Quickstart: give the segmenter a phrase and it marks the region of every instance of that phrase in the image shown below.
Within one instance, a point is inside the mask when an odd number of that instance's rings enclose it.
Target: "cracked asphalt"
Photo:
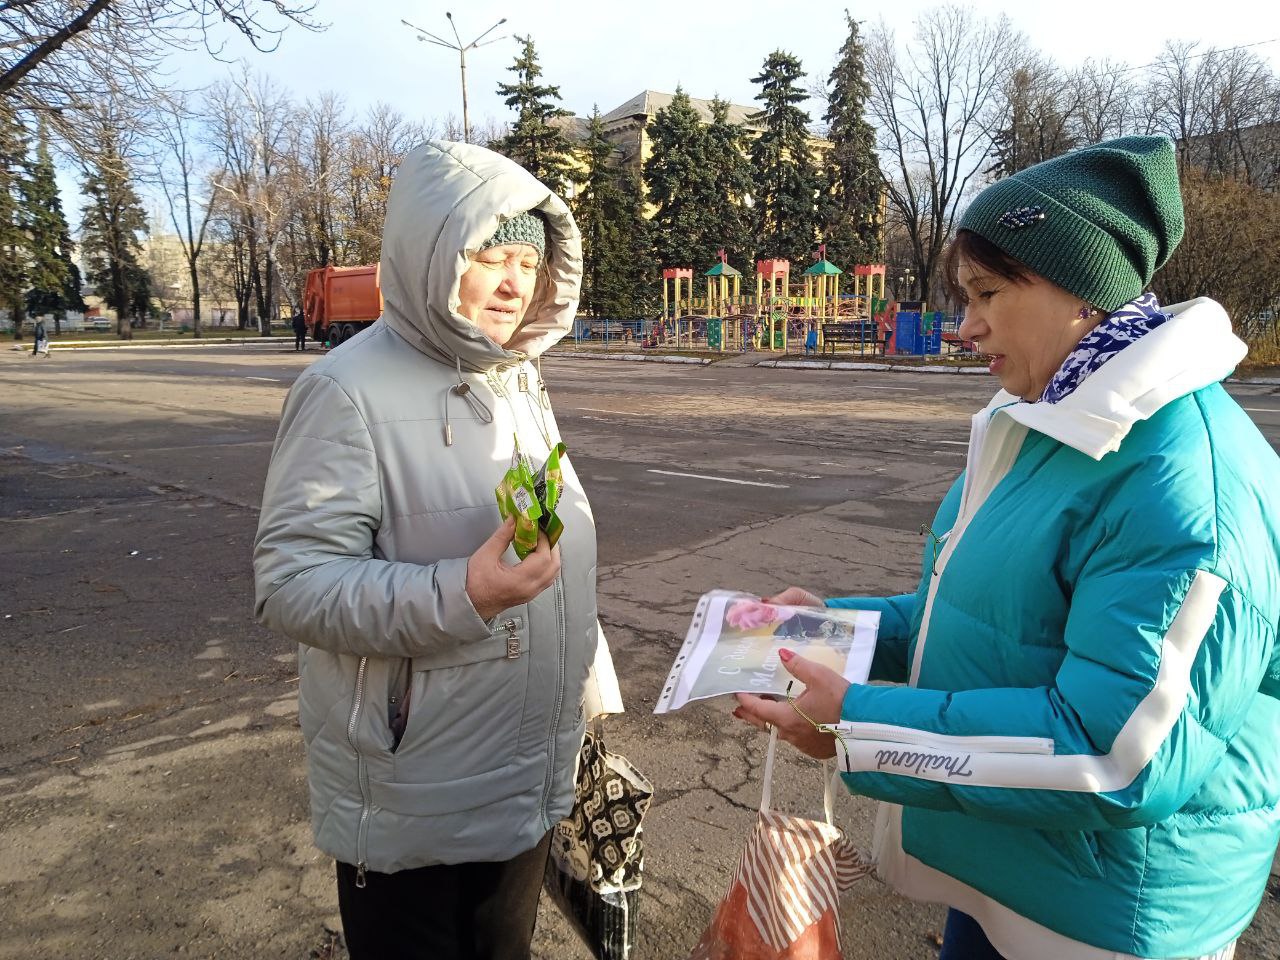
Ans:
[[[331,866],[310,844],[301,737],[297,729],[295,648],[252,622],[250,552],[261,485],[284,392],[313,354],[256,346],[56,352],[47,361],[0,353],[0,634],[7,666],[0,682],[0,958],[342,957]],[[687,957],[723,894],[760,800],[764,738],[731,720],[726,703],[695,704],[659,718],[650,712],[698,596],[716,585],[765,592],[794,581],[820,592],[896,592],[913,586],[922,524],[963,464],[969,416],[994,389],[985,377],[705,367],[550,358],[543,363],[560,427],[593,504],[599,532],[600,606],[629,711],[606,724],[608,742],[650,776],[658,791],[646,824],[647,857],[639,957]],[[859,882],[841,903],[847,959],[936,957],[943,909],[906,902],[870,878]],[[775,773],[774,806],[803,815],[821,815],[821,775],[816,765],[786,752]],[[1270,890],[1236,957],[1257,960],[1280,955],[1280,883]],[[551,906],[543,904],[534,956],[570,960],[589,957]],[[1280,387],[1231,387],[1274,444],[1280,444]],[[858,843],[869,846],[874,805],[846,795],[838,803],[837,820]]]

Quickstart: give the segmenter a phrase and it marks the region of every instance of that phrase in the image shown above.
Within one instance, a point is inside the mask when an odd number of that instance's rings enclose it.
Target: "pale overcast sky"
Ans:
[[[248,57],[253,65],[277,79],[301,99],[325,89],[341,93],[354,112],[382,99],[411,117],[428,118],[461,113],[458,61],[454,52],[419,41],[399,20],[406,19],[440,36],[452,37],[444,12],[450,9],[465,44],[504,16],[508,21],[489,36],[507,38],[469,53],[466,67],[472,124],[490,117],[508,121],[509,112],[495,92],[496,83],[511,79],[508,69],[517,50],[515,35],[532,34],[547,82],[559,86],[566,109],[587,116],[595,103],[605,113],[646,88],[672,93],[678,83],[694,96],[751,104],[756,89],[750,81],[770,51],[780,48],[799,56],[811,77],[828,74],[844,36],[842,12],[847,8],[868,27],[883,18],[903,39],[910,35],[917,14],[938,4],[924,0],[900,0],[878,5],[813,0],[802,4],[738,0],[734,3],[662,0],[619,3],[611,0],[474,0],[452,3],[429,0],[317,0],[315,15],[331,27],[318,35],[290,28],[275,53]],[[1167,39],[1192,40],[1221,47],[1280,40],[1280,7],[1272,0],[1220,0],[1207,4],[1173,0],[1073,0],[1069,2],[978,0],[970,5],[986,17],[1006,13],[1032,44],[1065,67],[1094,56],[1142,66],[1156,57]],[[173,59],[182,82],[202,84],[228,71],[202,52]],[[1252,47],[1280,73],[1280,41]],[[225,54],[239,56],[247,45],[233,40]]]
[[[769,53],[779,48],[799,56],[811,80],[829,73],[844,37],[843,11],[847,8],[869,28],[882,18],[903,40],[910,36],[916,16],[938,4],[929,0],[897,0],[879,5],[812,0],[806,4],[740,0],[730,4],[700,0],[557,0],[471,0],[467,3],[430,0],[316,0],[315,17],[330,26],[318,34],[290,27],[273,53],[257,55],[239,35],[228,35],[223,58],[244,58],[254,69],[269,75],[301,101],[328,89],[341,95],[354,115],[381,100],[419,121],[461,114],[458,57],[451,51],[416,40],[403,18],[443,37],[452,37],[444,12],[451,9],[463,41],[469,42],[504,16],[508,21],[488,36],[506,38],[468,53],[469,113],[474,127],[490,118],[508,122],[512,115],[495,92],[496,84],[512,79],[509,69],[517,50],[515,35],[532,34],[547,83],[560,86],[564,107],[585,117],[596,103],[604,114],[646,88],[671,93],[680,83],[690,95],[752,105],[757,88],[750,82]],[[1280,7],[1272,0],[1225,0],[1197,5],[1183,0],[976,0],[968,5],[985,17],[1007,14],[1031,44],[1063,66],[1074,66],[1092,55],[1140,67],[1158,56],[1166,40],[1196,40],[1205,46],[1247,45],[1280,73]],[[196,88],[228,75],[236,68],[198,49],[170,57],[172,83]],[[62,172],[58,181],[73,223],[83,203],[73,178]],[[822,108],[811,105],[815,121]]]

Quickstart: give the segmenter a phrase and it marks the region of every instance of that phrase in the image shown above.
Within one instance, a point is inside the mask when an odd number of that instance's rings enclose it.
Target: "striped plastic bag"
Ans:
[[[716,914],[691,955],[689,960],[842,960],[837,897],[858,879],[873,872],[875,865],[832,824],[831,770],[823,763],[825,823],[786,815],[770,811],[770,795],[777,731],[770,732],[759,818]]]

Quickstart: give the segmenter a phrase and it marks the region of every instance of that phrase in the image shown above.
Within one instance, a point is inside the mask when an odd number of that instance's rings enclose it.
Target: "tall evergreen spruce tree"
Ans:
[[[786,258],[795,263],[807,262],[815,243],[819,227],[818,201],[822,183],[810,149],[807,128],[810,116],[797,105],[808,97],[800,83],[805,74],[798,59],[782,51],[775,51],[766,58],[761,74],[751,80],[762,88],[755,98],[764,105],[752,118],[765,128],[752,145],[751,157],[756,179],[755,226],[760,255]]]
[[[524,46],[509,70],[516,75],[516,83],[498,85],[497,92],[505,98],[505,104],[515,110],[517,117],[508,134],[494,144],[494,148],[517,162],[554,191],[562,193],[570,178],[567,156],[570,150],[570,144],[562,129],[550,122],[571,114],[555,104],[561,98],[558,87],[538,82],[542,74],[532,37],[516,37]]]
[[[686,93],[679,86],[670,104],[658,112],[649,122],[651,154],[642,167],[650,201],[656,208],[651,223],[655,255],[661,267],[698,267],[706,257],[711,231],[711,201],[717,189],[707,154],[709,146],[705,127]]]
[[[866,119],[866,106],[871,92],[865,71],[865,53],[858,22],[845,12],[849,33],[839,51],[839,58],[829,77],[829,105],[824,117],[832,147],[827,159],[827,191],[822,232],[827,248],[827,258],[846,271],[859,264],[879,263],[882,259],[881,218],[882,175],[875,149],[875,130]]]
[[[687,95],[679,87],[673,101],[650,121],[651,155],[643,167],[649,202],[657,208],[651,222],[655,253],[660,266],[689,266],[702,271],[714,264],[719,249],[724,247],[731,261],[749,260],[753,252],[750,217],[743,203],[754,190],[749,162],[745,154],[743,129],[728,120],[728,104],[718,98],[712,101],[710,124],[704,123]]]
[[[27,162],[28,148],[25,130],[4,103],[0,101],[0,308],[9,310],[15,340],[22,339],[22,325],[25,318],[25,293],[27,282],[28,237],[22,201],[28,176]]]
[[[615,168],[612,162],[613,146],[605,137],[599,111],[596,107],[591,119],[585,148],[587,165],[581,189],[573,201],[574,214],[583,238],[584,274],[582,288],[582,305],[585,312],[597,317],[632,316],[646,312],[649,287],[654,284],[656,271],[649,248],[647,223],[643,215],[643,195],[634,177]]]
[[[737,264],[740,270],[751,261],[754,252],[749,211],[745,204],[746,198],[755,192],[755,187],[747,152],[745,131],[741,125],[729,121],[729,103],[717,97],[711,101],[711,121],[706,130],[708,167],[715,187],[705,241],[715,246],[707,248],[699,262],[714,259],[715,251],[723,247],[731,264]]]
[[[61,333],[61,325],[68,311],[84,312],[87,308],[81,293],[83,279],[78,266],[74,261],[68,261],[66,278],[62,287],[55,291],[38,290],[34,289],[29,292],[27,298],[27,312],[32,316],[52,314],[55,326],[54,331],[56,336]]]
[[[83,309],[84,305],[79,292],[79,272],[71,259],[72,241],[58,190],[47,138],[41,130],[35,158],[25,192],[30,248],[27,283],[29,288],[26,299],[27,310],[33,315],[54,314],[55,333],[61,333],[61,323],[68,309]]]
[[[139,235],[146,233],[146,219],[138,196],[132,185],[127,166],[110,131],[105,134],[91,171],[81,187],[88,200],[83,211],[83,248],[89,268],[88,279],[108,304],[117,311],[117,333],[121,338],[132,339],[131,327],[127,318],[137,301],[136,289],[144,272],[139,261],[140,246]]]
[[[655,310],[659,271],[659,265],[654,256],[650,221],[646,216],[647,200],[642,182],[638,174],[632,171],[618,171],[617,207],[611,218],[612,229],[617,233],[611,245],[610,268],[603,276],[606,303],[611,297],[617,305],[618,312],[625,315],[649,315]]]

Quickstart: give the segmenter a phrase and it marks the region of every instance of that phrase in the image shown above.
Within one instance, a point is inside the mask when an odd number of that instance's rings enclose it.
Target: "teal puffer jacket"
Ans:
[[[1244,355],[1225,315],[1211,300],[1170,307],[1173,319],[1120,353],[1059,404],[1026,404],[1003,392],[974,419],[967,468],[937,512],[917,594],[884,599],[842,598],[828,604],[881,610],[883,625],[872,678],[906,681],[908,686],[854,685],[844,700],[837,756],[850,790],[881,799],[876,848],[880,875],[908,896],[949,904],[978,918],[991,941],[1010,960],[1195,957],[1229,944],[1248,925],[1264,891],[1280,831],[1280,659],[1275,644],[1280,608],[1280,459],[1219,382]]]

